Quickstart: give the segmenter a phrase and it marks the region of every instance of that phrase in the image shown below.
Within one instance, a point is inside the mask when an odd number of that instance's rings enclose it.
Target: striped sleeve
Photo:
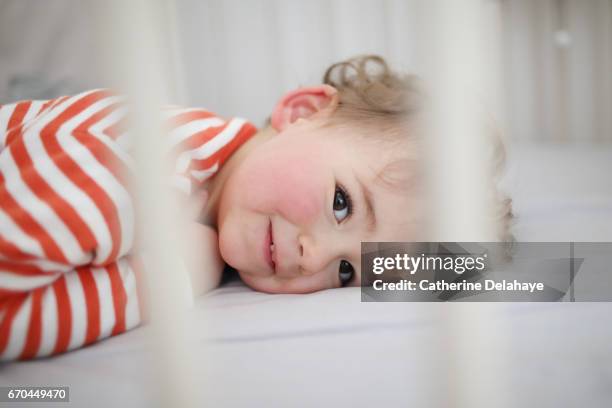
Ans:
[[[27,292],[0,300],[0,361],[49,356],[81,347],[113,335],[119,334],[138,325],[141,315],[136,277],[138,272],[132,259],[126,257],[103,267],[81,267],[62,275],[52,283]]]
[[[256,133],[257,129],[249,122],[241,118],[223,119],[206,110],[199,108],[167,108],[164,113],[168,129],[168,145],[175,164],[174,185],[184,192],[189,193],[200,186],[217,172],[231,155],[252,136]]]
[[[17,132],[17,129],[25,123],[33,119],[43,110],[54,102],[54,100],[49,101],[24,101],[0,106],[0,150],[1,152]],[[16,129],[11,133],[11,137],[9,137],[9,131],[12,129]]]
[[[132,168],[132,144],[125,126],[127,110],[123,99],[105,90],[93,90],[77,95],[46,101],[24,101],[0,107],[0,360],[24,359],[51,355],[74,349],[122,332],[138,325],[142,318],[141,296],[138,296],[144,262],[135,262],[140,256],[136,249],[134,201],[129,181]],[[174,163],[174,181],[181,190],[188,193],[211,177],[239,147],[255,133],[256,129],[243,119],[224,120],[205,110],[170,107],[162,113],[168,126],[168,152]]]

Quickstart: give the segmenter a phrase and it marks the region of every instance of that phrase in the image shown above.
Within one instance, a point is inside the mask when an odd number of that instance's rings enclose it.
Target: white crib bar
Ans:
[[[192,362],[201,360],[194,355],[198,349],[190,344],[194,339],[188,334],[187,317],[187,308],[192,301],[189,287],[185,285],[189,278],[179,256],[179,250],[182,244],[181,235],[177,229],[178,210],[168,196],[164,183],[170,173],[164,161],[160,110],[163,104],[177,100],[177,88],[181,84],[178,71],[173,63],[177,56],[175,39],[174,0],[114,0],[106,3],[111,6],[101,34],[108,37],[108,45],[114,58],[110,60],[109,69],[116,72],[119,89],[131,97],[132,120],[130,132],[134,138],[137,174],[137,191],[141,207],[136,209],[140,215],[140,235],[143,239],[146,276],[146,282],[149,287],[150,336],[151,370],[143,366],[143,372],[153,372],[152,395],[160,406],[187,407],[196,406],[195,387],[191,382],[193,369]]]
[[[490,8],[493,2],[482,0],[440,0],[427,3],[429,61],[426,65],[426,82],[432,93],[433,116],[430,124],[434,134],[428,141],[428,172],[430,179],[431,241],[483,242],[496,240],[488,191],[491,185],[487,180],[488,170],[484,161],[488,154],[484,136],[482,99],[487,99],[486,91],[500,89],[493,71],[498,68],[487,51],[494,49],[488,42],[492,40]],[[437,373],[448,375],[448,405],[470,408],[510,405],[503,382],[504,358],[502,353],[504,336],[495,325],[494,314],[496,304],[470,303],[444,304],[442,320],[447,322],[440,334],[447,339],[447,360]]]

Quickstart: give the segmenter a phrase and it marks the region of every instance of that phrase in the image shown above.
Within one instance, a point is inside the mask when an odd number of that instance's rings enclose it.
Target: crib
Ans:
[[[473,407],[504,406],[608,406],[612,328],[603,323],[611,310],[607,303],[362,303],[360,288],[333,289],[307,295],[271,295],[252,291],[235,277],[191,304],[184,304],[182,266],[175,255],[180,242],[168,242],[172,213],[180,210],[163,200],[162,186],[145,183],[143,211],[150,244],[165,251],[153,251],[151,324],[58,357],[2,365],[1,386],[53,385],[70,387],[70,406],[296,406],[450,406]],[[491,241],[491,227],[481,214],[486,213],[480,179],[484,149],[463,98],[473,83],[486,84],[484,97],[509,132],[507,169],[502,184],[514,199],[516,222],[514,232],[518,241],[612,241],[612,121],[612,87],[607,68],[612,67],[612,2],[596,1],[586,10],[572,1],[521,2],[505,1],[376,2],[362,0],[358,2],[333,1],[331,16],[339,23],[310,28],[311,32],[337,30],[336,45],[343,55],[361,45],[376,50],[383,43],[388,57],[397,62],[426,56],[414,66],[445,96],[439,112],[456,112],[452,117],[438,118],[437,138],[428,146],[434,190],[435,236],[439,241]],[[112,0],[106,7],[90,4],[99,14],[96,27],[106,51],[122,56],[110,68],[113,83],[138,100],[133,129],[139,148],[139,170],[142,174],[161,173],[159,130],[146,119],[166,100],[191,104],[209,92],[220,111],[236,109],[241,115],[265,118],[254,98],[231,102],[252,78],[240,75],[224,97],[213,81],[196,82],[196,68],[217,55],[214,38],[204,37],[204,58],[182,52],[182,39],[200,29],[196,15],[208,24],[207,33],[223,32],[230,46],[243,38],[222,26],[243,13],[265,18],[273,16],[274,26],[254,24],[252,35],[261,39],[263,53],[282,55],[287,69],[261,99],[272,104],[277,91],[307,77],[299,73],[308,58],[291,47],[296,27],[304,27],[324,10],[326,2],[193,2]],[[528,56],[519,44],[520,35],[532,35],[538,15],[545,17],[545,28],[553,34],[550,47],[540,51],[558,64],[529,72],[515,60]],[[608,50],[598,56],[597,74],[602,84],[575,85],[583,69],[567,51],[572,45],[578,54],[592,52],[582,24],[590,18],[597,20],[596,44]],[[360,8],[373,16],[371,36],[356,29]],[[418,46],[408,46],[406,26],[419,27],[427,34]],[[535,84],[544,77],[539,106],[519,84]],[[225,55],[227,75],[236,75],[236,52]],[[264,41],[269,30],[284,30],[276,47]],[[254,70],[272,77],[279,72],[257,63]],[[589,100],[586,109],[572,98],[578,94]],[[325,53],[307,40],[304,46],[313,53]],[[223,73],[222,65],[211,69],[211,76]],[[257,52],[250,47],[246,57],[257,58]],[[502,56],[497,52],[500,47],[512,51]],[[191,85],[201,92],[189,97]]]

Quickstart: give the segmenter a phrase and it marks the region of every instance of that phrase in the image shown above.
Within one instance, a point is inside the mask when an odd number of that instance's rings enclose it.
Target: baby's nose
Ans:
[[[324,270],[331,261],[333,257],[332,254],[332,249],[328,246],[317,245],[316,241],[311,236],[305,235],[301,235],[298,240],[299,250],[299,273],[306,276],[313,275]]]

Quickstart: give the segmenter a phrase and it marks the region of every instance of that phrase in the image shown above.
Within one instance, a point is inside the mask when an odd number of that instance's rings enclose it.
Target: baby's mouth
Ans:
[[[275,251],[275,247],[273,233],[272,222],[270,218],[269,222],[265,240],[266,240],[266,245],[264,249],[265,254],[264,255],[266,262],[271,270],[272,274],[276,273]]]
[[[270,223],[270,249],[271,259],[272,265],[274,270],[276,270],[276,264],[275,259],[276,259],[275,255],[275,251],[274,238],[273,234],[272,223]]]

